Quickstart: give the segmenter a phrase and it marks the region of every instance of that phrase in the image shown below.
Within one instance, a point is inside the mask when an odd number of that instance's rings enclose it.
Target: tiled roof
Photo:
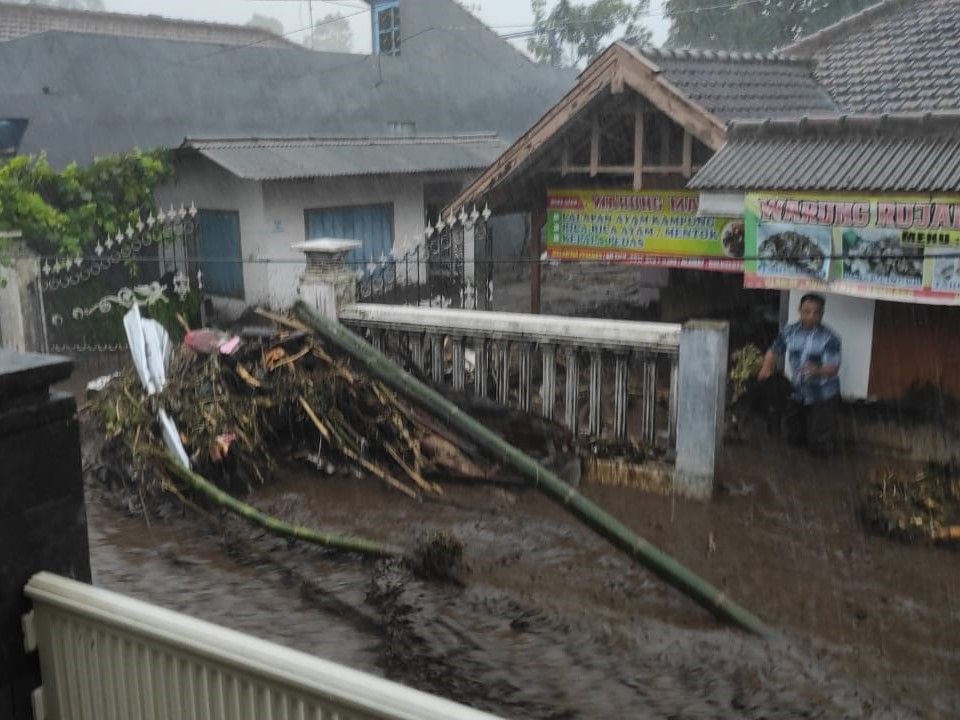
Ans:
[[[280,136],[387,135],[393,126],[414,127],[417,134],[439,134],[493,132],[508,141],[518,136],[574,84],[575,72],[536,65],[451,0],[420,0],[403,4],[406,38],[400,58],[311,51],[304,48],[230,47],[212,44],[51,31],[0,44],[0,103],[4,117],[29,119],[20,147],[22,154],[44,151],[55,167],[137,147],[178,147],[185,137],[273,137]],[[465,28],[461,31],[435,32],[434,26]]]
[[[933,110],[960,109],[960,0],[888,0],[782,49],[783,54],[812,58],[817,62],[814,76],[845,111],[859,113],[907,112]]]
[[[791,117],[837,112],[838,107],[814,79],[812,62],[786,58],[767,54],[688,50],[664,50],[644,48],[641,53],[659,68],[663,76],[688,97],[724,121],[746,118]]]
[[[251,180],[281,180],[378,174],[399,174],[434,171],[473,170],[485,167],[505,149],[505,144],[492,134],[470,135],[390,137],[265,138],[227,139],[187,139],[181,148],[195,150],[238,177]]]
[[[767,189],[903,192],[960,192],[960,112],[836,117],[787,121],[757,121],[734,123],[728,128],[727,142],[694,177],[688,187],[701,190],[736,190]]]

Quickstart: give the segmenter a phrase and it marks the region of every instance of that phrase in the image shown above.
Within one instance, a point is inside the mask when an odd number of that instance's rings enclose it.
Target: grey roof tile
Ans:
[[[196,151],[240,178],[251,180],[281,180],[385,174],[398,174],[450,170],[472,170],[486,167],[502,153],[506,145],[494,135],[448,136],[384,137],[199,139],[187,139],[182,147]]]
[[[51,31],[0,44],[0,106],[4,116],[30,118],[20,151],[33,154],[44,149],[55,167],[74,161],[86,163],[94,156],[138,147],[178,147],[186,137],[385,135],[391,123],[414,122],[418,134],[494,132],[508,141],[519,136],[573,85],[577,73],[536,65],[450,0],[418,0],[404,4],[404,23],[409,32],[423,31],[404,45],[400,58],[317,52],[297,48],[227,47],[219,45]],[[434,26],[461,30],[440,32],[427,29]]]
[[[887,1],[835,26],[785,48],[783,53],[813,58],[817,63],[814,76],[846,112],[861,113],[908,112],[942,108],[960,108],[960,0],[885,0]]]
[[[951,111],[942,113],[873,115],[793,120],[738,122],[729,126],[727,142],[694,177],[688,187],[703,190],[818,190],[890,192],[960,192],[960,112]]]
[[[722,120],[745,118],[794,117],[807,114],[836,112],[839,108],[813,78],[812,63],[756,53],[735,53],[719,51],[684,50],[665,50],[646,48],[640,51],[661,70],[662,75],[686,95]]]

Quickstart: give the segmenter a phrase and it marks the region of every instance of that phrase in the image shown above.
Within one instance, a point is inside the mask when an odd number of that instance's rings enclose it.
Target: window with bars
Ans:
[[[401,43],[400,28],[400,15],[399,0],[388,0],[388,1],[375,3],[373,17],[374,52],[382,54],[391,55],[399,55]]]

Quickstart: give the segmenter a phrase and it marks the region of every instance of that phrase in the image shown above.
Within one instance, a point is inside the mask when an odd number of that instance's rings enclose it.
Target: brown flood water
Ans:
[[[585,487],[585,493],[634,529],[724,590],[781,632],[766,642],[717,624],[706,612],[629,560],[537,492],[517,485],[446,485],[443,499],[416,504],[370,479],[320,476],[292,467],[248,500],[285,520],[412,545],[417,534],[429,529],[452,529],[463,542],[468,569],[461,584],[421,581],[395,563],[366,561],[272,538],[230,519],[219,531],[192,511],[146,522],[117,507],[98,487],[87,487],[94,583],[511,718],[960,718],[960,553],[926,546],[907,546],[865,535],[856,518],[852,479],[869,469],[870,460],[850,455],[827,465],[773,444],[765,449],[731,447],[720,476],[731,491],[704,505],[615,487]]]

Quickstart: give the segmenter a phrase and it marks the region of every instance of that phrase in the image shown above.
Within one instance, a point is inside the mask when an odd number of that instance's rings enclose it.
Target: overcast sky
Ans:
[[[300,41],[305,33],[296,31],[309,27],[307,2],[302,0],[172,0],[104,0],[108,11],[144,14],[157,14],[167,17],[244,24],[254,13],[279,19],[292,40]],[[501,34],[529,28],[533,20],[529,0],[466,0],[463,4],[470,8],[487,24]],[[367,7],[361,0],[312,0],[314,21],[331,12],[339,12],[345,16]],[[662,0],[651,0],[649,26],[654,35],[654,44],[660,45],[665,39],[668,25],[660,16]],[[354,37],[357,51],[369,51],[369,13],[362,13],[352,19]]]

